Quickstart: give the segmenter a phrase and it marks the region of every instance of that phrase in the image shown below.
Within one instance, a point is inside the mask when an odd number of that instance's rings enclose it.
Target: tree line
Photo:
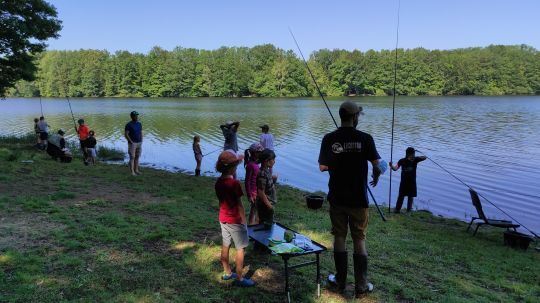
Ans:
[[[38,69],[37,78],[33,82],[21,81],[8,92],[11,96],[77,97],[299,97],[314,96],[318,94],[302,61],[293,51],[281,49],[269,44],[252,47],[224,47],[214,50],[206,50],[178,47],[170,51],[155,47],[146,54],[119,51],[112,54],[103,50],[47,51],[36,56]],[[450,50],[398,49],[396,94],[403,95],[494,95],[540,94],[540,51],[526,45],[504,46],[499,44],[490,46]],[[369,95],[385,96],[393,94],[395,54],[393,50],[369,51],[355,51],[322,49],[311,53],[308,63],[321,90],[326,96]]]

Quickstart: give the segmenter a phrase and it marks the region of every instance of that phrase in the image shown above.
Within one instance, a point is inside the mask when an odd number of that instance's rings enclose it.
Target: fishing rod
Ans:
[[[540,238],[539,236],[517,220],[510,215],[502,209],[488,199],[479,192],[476,193],[485,200],[504,214],[511,219],[520,225],[532,234],[538,239]],[[438,163],[421,151],[416,149],[414,150],[422,154],[433,163],[458,181],[469,189],[474,190],[472,187],[463,181],[451,172]]]
[[[72,117],[74,125],[75,131],[77,134],[78,130],[77,132],[77,127],[74,116],[71,105],[70,100],[68,96],[66,96]]]
[[[212,151],[205,154],[203,154],[203,158],[204,157],[208,155],[212,154],[218,151],[223,150],[223,147],[221,147],[217,149]]]
[[[44,114],[43,116],[43,111],[42,100],[41,95],[40,93],[39,98],[41,111],[41,115],[43,118]]]
[[[394,68],[394,75],[393,92],[392,113],[391,136],[391,142],[390,161],[393,165],[393,152],[394,134],[395,110],[396,94],[397,72],[398,49],[399,35],[400,13],[400,6],[401,0],[398,0],[397,20],[396,35],[395,53]],[[389,182],[389,189],[388,208],[388,212],[391,213],[391,207],[392,185],[392,173],[393,169],[390,169]]]
[[[324,102],[325,106],[333,121],[336,128],[339,128],[337,123],[324,97],[317,83],[315,78],[312,73],[303,54],[295,37],[290,27],[289,26],[289,31],[296,45],[299,52],[308,71],[315,85],[320,96]],[[366,184],[366,187],[373,200],[374,203],[383,221],[386,221],[386,219],[370,189]]]
[[[223,150],[223,147],[221,147],[217,149],[212,151],[205,154],[203,154],[203,157],[214,153],[218,151]],[[275,144],[274,147],[276,147],[282,144],[284,142],[282,142]]]

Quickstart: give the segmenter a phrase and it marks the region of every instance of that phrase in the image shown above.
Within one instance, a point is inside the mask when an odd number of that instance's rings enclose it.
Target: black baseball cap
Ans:
[[[132,111],[130,114],[130,116],[137,116],[140,114],[136,111]]]

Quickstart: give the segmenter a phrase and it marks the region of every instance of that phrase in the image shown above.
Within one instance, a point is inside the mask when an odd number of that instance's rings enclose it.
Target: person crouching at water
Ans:
[[[55,160],[61,159],[59,160],[64,163],[68,163],[72,161],[72,156],[68,148],[66,148],[66,143],[64,137],[65,132],[61,129],[55,134],[49,137],[46,152]]]
[[[96,148],[97,142],[95,138],[95,132],[92,130],[90,130],[88,136],[88,137],[85,141],[85,145],[86,153],[87,157],[85,161],[87,163],[95,164],[97,155]]]
[[[260,143],[254,143],[244,153],[245,159],[244,165],[246,170],[245,181],[245,187],[247,198],[251,205],[250,210],[249,217],[248,221],[250,225],[259,223],[257,212],[257,207],[256,203],[257,199],[257,177],[260,170],[259,163],[259,155],[264,149]]]
[[[131,121],[126,124],[125,129],[125,137],[128,142],[128,152],[130,160],[129,165],[132,176],[136,176],[140,174],[139,167],[139,159],[141,154],[142,148],[143,135],[142,130],[142,124],[138,120],[139,113],[137,111],[133,111],[130,113]]]
[[[245,214],[245,210],[241,200],[243,194],[240,182],[233,178],[237,167],[244,157],[231,150],[225,150],[220,154],[216,163],[216,170],[221,173],[215,184],[215,190],[219,203],[219,219],[222,236],[221,261],[224,272],[222,280],[230,280],[234,279],[233,285],[245,287],[255,286],[255,282],[243,276],[243,272],[245,249],[249,243]],[[230,247],[233,242],[236,249],[236,273],[232,272],[229,262],[229,253]]]
[[[405,195],[408,197],[407,206],[407,212],[410,212],[412,210],[414,197],[417,196],[416,173],[418,163],[427,159],[426,156],[415,157],[415,149],[412,147],[408,147],[406,150],[406,157],[399,160],[396,166],[392,165],[392,162],[389,163],[393,171],[397,171],[401,166],[402,170],[401,175],[401,180],[399,189],[399,193],[396,205],[394,212],[399,214],[403,204]]]
[[[359,121],[359,115],[363,114],[361,107],[350,101],[346,101],[341,104],[339,111],[341,126],[335,131],[324,136],[321,144],[319,158],[319,168],[321,172],[329,171],[329,186],[328,199],[330,206],[329,214],[332,227],[331,231],[334,237],[334,257],[336,272],[328,277],[329,282],[341,292],[345,290],[348,270],[348,254],[346,248],[346,239],[349,228],[352,237],[354,250],[353,259],[354,263],[355,295],[358,299],[375,288],[367,279],[368,263],[368,256],[366,244],[366,237],[368,225],[369,209],[367,196],[368,162],[372,163],[373,168],[371,185],[376,187],[381,171],[379,166],[380,157],[376,149],[373,137],[369,134],[355,129]]]
[[[193,139],[193,149],[194,155],[196,162],[195,176],[200,176],[200,171],[203,154],[200,145],[200,136],[196,135]]]
[[[274,221],[274,206],[277,202],[275,186],[277,176],[272,176],[272,169],[275,163],[276,154],[270,149],[264,149],[259,156],[259,162],[261,163],[261,167],[257,177],[257,209],[260,223],[264,223],[266,227],[272,225]]]

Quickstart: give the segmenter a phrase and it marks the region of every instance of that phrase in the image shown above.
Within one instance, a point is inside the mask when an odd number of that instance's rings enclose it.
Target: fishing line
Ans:
[[[391,136],[390,162],[393,164],[393,154],[394,134],[395,110],[396,94],[397,72],[398,49],[399,37],[400,13],[400,6],[401,0],[398,0],[397,20],[396,35],[395,53],[394,68],[394,75],[393,92],[392,113]],[[391,207],[392,185],[392,173],[393,169],[390,169],[389,182],[389,189],[388,208],[388,212],[391,213]]]
[[[221,147],[217,149],[212,151],[205,154],[203,154],[203,157],[214,153],[218,151],[223,150],[223,147]],[[276,147],[282,144],[284,142],[282,142],[275,144],[274,147]]]
[[[532,234],[537,238],[540,238],[539,236],[524,225],[510,215],[502,209],[480,193],[481,192],[477,192],[477,194],[489,203],[508,217],[517,223],[528,231]],[[474,188],[473,188],[445,168],[434,160],[426,155],[426,154],[419,150],[415,149],[415,151],[420,153],[424,155],[428,159],[432,162],[437,166],[446,172],[458,181],[469,189],[474,191]]]
[[[324,97],[317,83],[315,78],[312,73],[302,52],[296,39],[290,27],[289,26],[289,31],[296,45],[299,52],[308,71],[315,85],[320,96],[324,102],[325,105],[337,129],[338,128],[339,128],[337,123]],[[374,203],[383,221],[386,221],[386,219],[375,199],[369,187],[369,186],[366,185],[366,187],[373,200]]]

